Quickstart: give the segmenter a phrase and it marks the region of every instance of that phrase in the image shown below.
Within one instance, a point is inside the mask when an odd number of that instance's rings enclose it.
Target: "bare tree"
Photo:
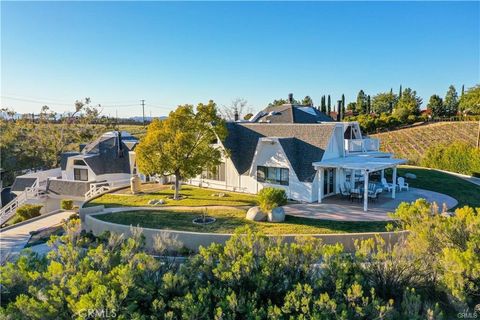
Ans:
[[[248,103],[246,99],[240,98],[236,98],[238,99],[233,100],[231,104],[228,106],[223,106],[220,110],[220,116],[226,120],[233,121],[235,120],[235,114],[239,115],[238,116],[238,119],[243,119],[246,114],[251,113],[252,109],[251,107],[247,106]]]

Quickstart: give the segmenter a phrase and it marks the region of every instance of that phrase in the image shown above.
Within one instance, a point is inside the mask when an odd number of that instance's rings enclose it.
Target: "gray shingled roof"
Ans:
[[[54,180],[50,179],[47,183],[47,192],[53,194],[58,195],[62,195],[74,197],[84,197],[85,193],[89,190],[91,182],[78,181],[58,180]]]
[[[312,123],[327,122],[331,122],[334,120],[328,116],[324,113],[313,107],[298,105],[284,104],[284,105],[268,107],[262,111],[267,114],[258,118],[256,122],[283,123]],[[309,108],[310,112],[305,111],[301,108]],[[271,111],[274,113],[270,115]]]
[[[103,135],[84,147],[81,153],[70,152],[62,154],[61,163],[61,169],[65,171],[68,158],[75,155],[82,155],[79,157],[83,159],[96,175],[116,173],[130,173],[130,166],[128,152],[134,149],[136,138],[132,136],[123,136],[121,146],[123,147],[119,157],[117,142],[117,138],[110,135],[107,136]]]
[[[11,191],[24,191],[27,187],[31,187],[35,182],[37,178],[17,177],[14,181],[13,185],[11,187]]]
[[[263,137],[274,137],[278,138],[296,174],[300,181],[309,182],[313,181],[315,173],[312,163],[321,160],[335,127],[335,123],[311,124],[283,124],[261,123],[237,123],[231,122],[227,124],[228,135],[223,145],[229,150],[231,159],[235,167],[241,175],[249,171],[259,139]]]

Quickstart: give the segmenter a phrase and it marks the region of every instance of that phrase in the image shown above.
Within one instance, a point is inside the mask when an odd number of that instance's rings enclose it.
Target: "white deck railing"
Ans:
[[[18,208],[24,204],[27,200],[32,199],[38,199],[40,196],[40,188],[39,181],[38,177],[31,187],[28,187],[15,198],[0,209],[0,225],[2,225],[8,221],[8,220],[14,216]]]
[[[345,146],[345,150],[347,154],[350,153],[374,152],[379,151],[379,139],[346,139],[344,140]]]
[[[130,179],[125,179],[123,180],[109,181],[94,183],[90,184],[90,189],[85,194],[85,200],[88,200],[109,190],[116,188],[128,186],[130,183]]]

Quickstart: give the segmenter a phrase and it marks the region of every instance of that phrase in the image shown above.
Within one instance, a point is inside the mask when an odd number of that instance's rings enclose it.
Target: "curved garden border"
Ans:
[[[276,238],[280,238],[286,242],[294,242],[296,237],[303,237],[308,236],[321,239],[324,244],[332,244],[339,243],[343,244],[346,252],[354,252],[355,248],[354,244],[356,240],[363,240],[371,238],[378,235],[384,239],[388,245],[393,245],[406,236],[409,231],[402,231],[398,232],[381,232],[359,233],[321,234],[297,234],[269,235],[269,237]],[[205,233],[162,229],[142,228],[145,237],[147,249],[153,249],[153,240],[155,235],[160,234],[174,238],[182,243],[184,247],[197,252],[200,246],[206,247],[213,243],[224,244],[233,234],[215,233]],[[82,221],[82,228],[88,232],[90,231],[97,236],[106,231],[114,233],[123,234],[128,237],[131,235],[131,226],[112,223],[99,220],[95,216],[112,212],[102,206],[97,207],[89,207],[81,210],[80,214]],[[132,211],[132,208],[125,208],[119,211],[117,207],[115,212]]]

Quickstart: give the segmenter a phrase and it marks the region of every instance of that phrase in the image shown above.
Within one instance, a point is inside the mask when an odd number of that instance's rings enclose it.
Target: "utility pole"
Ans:
[[[145,104],[145,100],[141,100],[142,110],[142,121],[144,128],[145,126],[145,112],[144,108]]]

